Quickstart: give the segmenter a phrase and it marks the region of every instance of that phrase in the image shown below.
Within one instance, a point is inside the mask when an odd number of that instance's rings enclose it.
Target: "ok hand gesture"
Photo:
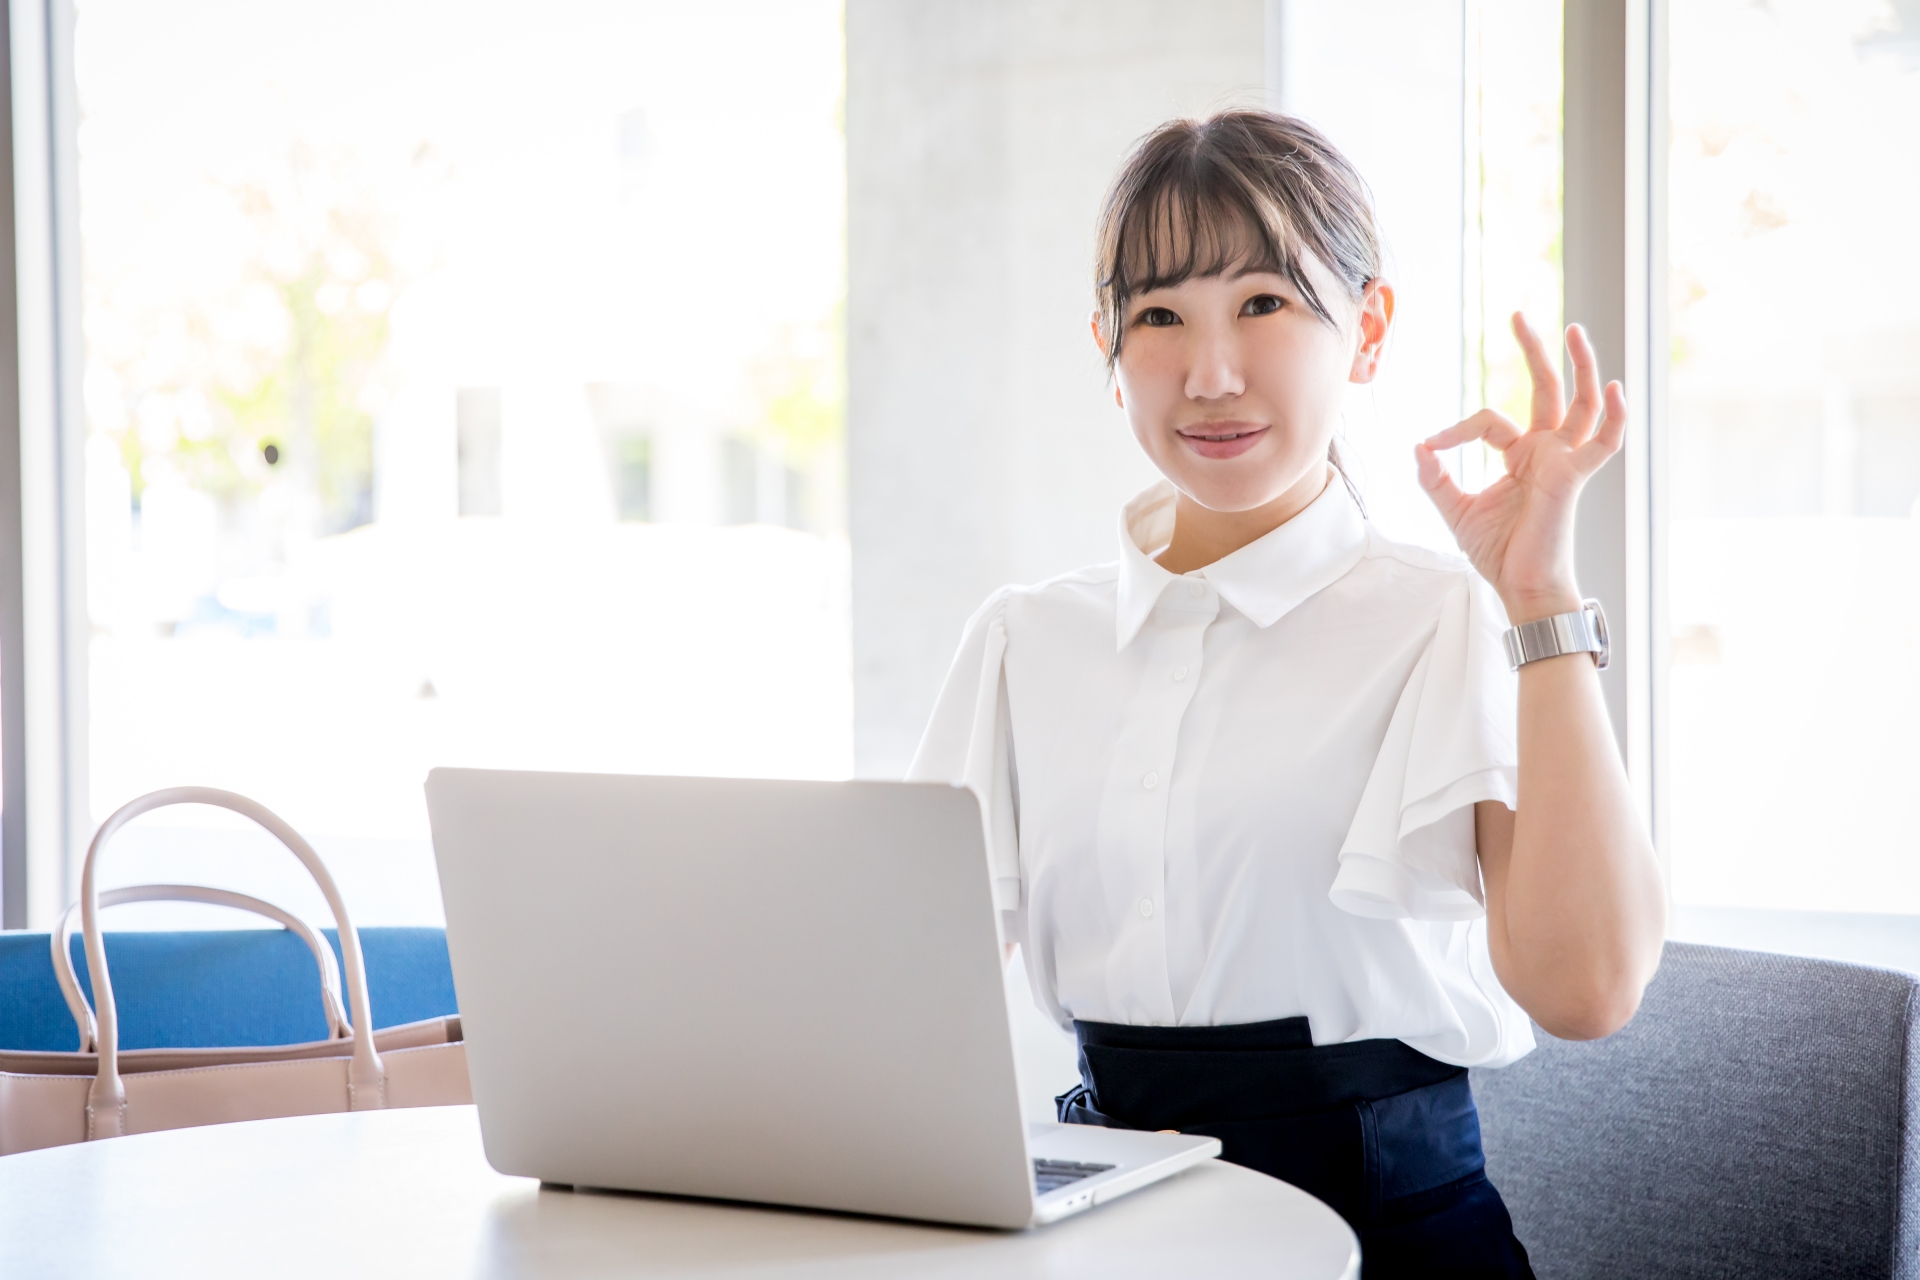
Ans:
[[[1493,409],[1484,409],[1414,447],[1419,479],[1476,569],[1499,593],[1513,624],[1581,608],[1574,570],[1574,518],[1578,497],[1588,478],[1621,447],[1627,419],[1623,389],[1617,380],[1600,389],[1595,354],[1582,328],[1571,325],[1565,335],[1574,370],[1575,394],[1571,404],[1563,407],[1561,379],[1541,340],[1518,312],[1511,324],[1526,357],[1532,383],[1531,421],[1526,431]],[[1463,493],[1434,452],[1482,438],[1503,456],[1506,474],[1476,494]]]

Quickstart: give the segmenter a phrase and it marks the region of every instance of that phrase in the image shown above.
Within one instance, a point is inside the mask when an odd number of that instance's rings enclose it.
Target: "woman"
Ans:
[[[1528,1015],[1556,1037],[1599,1038],[1625,1025],[1659,961],[1665,891],[1623,775],[1596,673],[1604,627],[1580,599],[1573,571],[1575,501],[1585,481],[1621,445],[1626,405],[1618,383],[1599,388],[1593,351],[1579,328],[1568,330],[1576,393],[1565,407],[1553,359],[1519,315],[1513,321],[1535,385],[1527,430],[1485,409],[1415,448],[1417,473],[1466,554],[1466,561],[1390,541],[1367,523],[1333,446],[1345,384],[1375,377],[1395,310],[1363,182],[1320,133],[1284,116],[1242,111],[1168,124],[1141,142],[1114,182],[1099,222],[1094,330],[1136,439],[1165,479],[1123,508],[1119,561],[993,595],[972,619],[910,775],[969,784],[981,797],[1005,942],[1023,949],[1037,1002],[1079,1037],[1082,1084],[1060,1100],[1061,1120],[1218,1135],[1228,1158],[1305,1187],[1341,1212],[1360,1236],[1367,1275],[1531,1275],[1503,1203],[1486,1179],[1466,1067],[1507,1065],[1533,1047]],[[1434,453],[1473,439],[1503,452],[1507,475],[1476,495],[1461,492]]]

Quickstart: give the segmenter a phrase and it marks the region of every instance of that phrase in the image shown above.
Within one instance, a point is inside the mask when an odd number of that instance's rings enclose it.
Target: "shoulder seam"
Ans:
[[[1002,587],[1002,591],[1009,594],[1015,593],[1036,594],[1057,586],[1081,584],[1094,585],[1118,579],[1119,567],[1117,561],[1083,567],[1030,584]]]
[[[1402,544],[1388,539],[1371,529],[1368,544],[1363,556],[1368,559],[1389,559],[1414,569],[1437,573],[1465,575],[1473,572],[1471,563],[1461,554],[1436,551],[1428,548]]]
[[[996,588],[976,608],[968,621],[968,628],[995,619],[1004,619],[1009,602],[1017,596],[1038,596],[1051,588],[1067,585],[1096,585],[1117,580],[1119,567],[1117,562],[1083,567],[1033,584],[1008,583]]]

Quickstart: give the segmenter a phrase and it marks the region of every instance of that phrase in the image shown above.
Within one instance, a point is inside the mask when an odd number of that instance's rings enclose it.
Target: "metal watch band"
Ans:
[[[1605,617],[1598,599],[1586,599],[1581,610],[1526,622],[1506,631],[1503,638],[1508,657],[1514,670],[1527,663],[1571,653],[1586,652],[1594,654],[1597,669],[1606,669],[1610,660],[1610,644]]]

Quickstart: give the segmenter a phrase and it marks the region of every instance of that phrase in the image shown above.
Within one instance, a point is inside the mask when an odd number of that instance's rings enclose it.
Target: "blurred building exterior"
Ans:
[[[146,789],[187,782],[245,791],[280,811],[332,857],[364,923],[436,916],[420,781],[435,764],[841,777],[852,769],[841,330],[844,289],[843,37],[835,0],[748,0],[722,7],[584,0],[477,8],[437,0],[280,6],[201,0],[166,7],[85,0],[74,35],[80,98],[92,802],[96,818]],[[183,844],[156,827],[140,879],[215,875],[196,857],[222,840],[217,821],[187,812],[173,822],[215,822]],[[305,885],[236,855],[226,882],[318,909]]]

